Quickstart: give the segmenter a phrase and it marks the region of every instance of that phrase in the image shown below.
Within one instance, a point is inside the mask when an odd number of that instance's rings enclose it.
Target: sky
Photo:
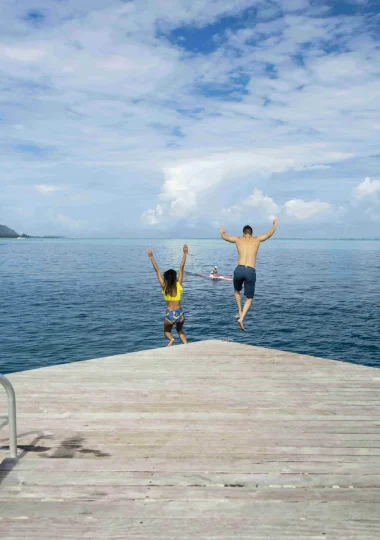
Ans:
[[[275,216],[279,219],[278,237],[380,237],[380,2],[376,0],[137,0],[2,0],[0,27],[0,222],[20,232],[36,235],[53,234],[75,237],[215,237],[222,225],[232,234],[239,234],[244,224],[250,224],[258,235],[269,229]]]

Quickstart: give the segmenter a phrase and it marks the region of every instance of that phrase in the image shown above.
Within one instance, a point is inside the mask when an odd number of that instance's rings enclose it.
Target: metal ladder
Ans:
[[[9,435],[9,442],[10,458],[17,458],[17,439],[16,416],[16,398],[14,389],[12,385],[8,379],[0,373],[0,383],[5,389],[7,393],[8,397],[8,413]]]

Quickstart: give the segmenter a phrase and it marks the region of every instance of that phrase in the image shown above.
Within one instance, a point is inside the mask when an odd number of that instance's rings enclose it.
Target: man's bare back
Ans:
[[[257,255],[260,244],[260,241],[258,237],[244,237],[237,237],[235,242],[237,249],[239,258],[238,259],[238,265],[249,266],[255,269]]]
[[[234,294],[238,309],[237,319],[241,330],[245,330],[243,322],[246,315],[251,307],[255,291],[256,275],[255,267],[258,250],[261,243],[271,237],[274,233],[278,224],[278,220],[274,219],[272,228],[267,233],[257,236],[252,236],[253,232],[251,226],[245,226],[243,230],[243,236],[241,237],[227,235],[224,228],[220,228],[221,237],[226,241],[236,244],[238,255],[238,265],[234,273]],[[244,293],[246,297],[246,301],[243,310],[241,303],[241,291],[244,284]]]

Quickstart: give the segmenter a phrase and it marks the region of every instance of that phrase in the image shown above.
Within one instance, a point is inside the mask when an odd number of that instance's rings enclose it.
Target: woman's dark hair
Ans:
[[[171,269],[170,269],[163,273],[164,283],[164,291],[165,295],[174,296],[176,296],[177,288],[176,284],[177,282],[177,274],[175,270]]]

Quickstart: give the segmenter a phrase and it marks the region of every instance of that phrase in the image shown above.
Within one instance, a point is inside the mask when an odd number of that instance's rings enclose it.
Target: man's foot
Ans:
[[[241,318],[241,314],[239,314],[235,315],[236,320],[237,319],[240,319]]]
[[[241,330],[244,331],[245,331],[245,327],[244,326],[243,321],[240,317],[237,321]]]
[[[167,346],[168,347],[172,346],[173,345],[175,340],[174,339],[174,338],[170,340]]]

